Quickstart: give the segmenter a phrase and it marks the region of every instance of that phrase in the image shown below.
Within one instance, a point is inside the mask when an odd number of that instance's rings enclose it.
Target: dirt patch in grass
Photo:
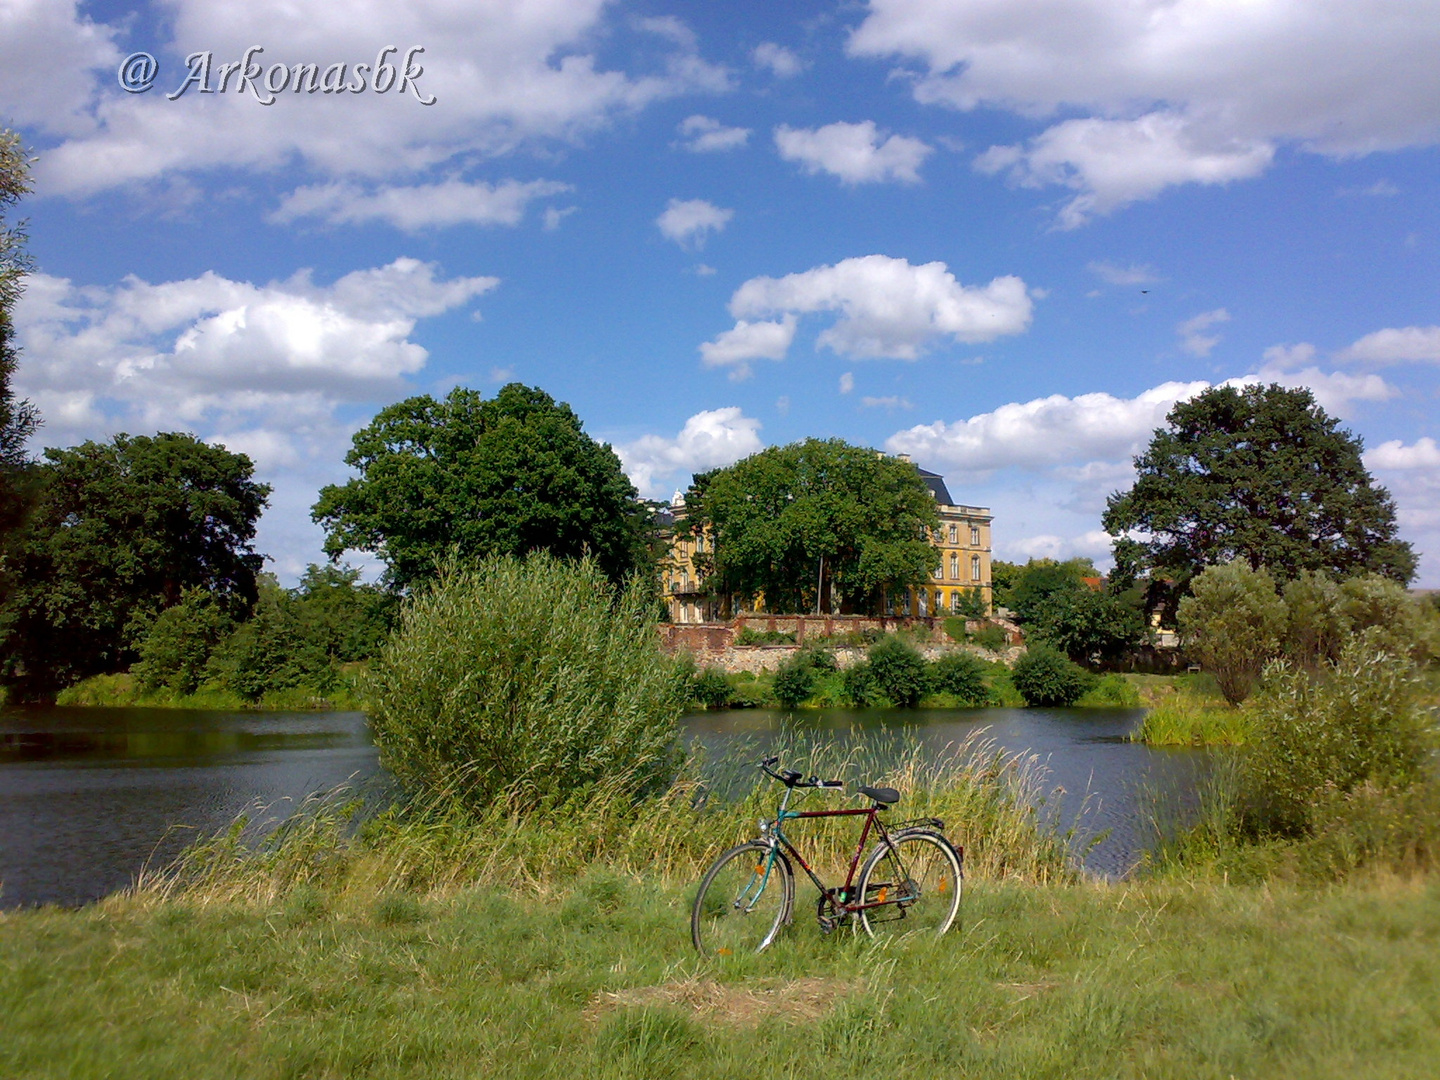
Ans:
[[[742,985],[721,983],[707,979],[691,978],[655,986],[639,987],[597,994],[583,1013],[591,1022],[617,1008],[656,1006],[687,1009],[702,1021],[737,1026],[753,1026],[770,1017],[778,1017],[789,1023],[813,1022],[823,1016],[843,997],[864,989],[862,983],[828,978],[804,978],[795,980],[765,979]]]

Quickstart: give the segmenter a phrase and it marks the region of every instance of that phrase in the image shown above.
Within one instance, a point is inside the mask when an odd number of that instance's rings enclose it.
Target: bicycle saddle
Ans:
[[[878,787],[862,786],[858,788],[858,792],[870,798],[876,802],[887,805],[896,803],[900,798],[899,792],[893,788],[885,787]]]

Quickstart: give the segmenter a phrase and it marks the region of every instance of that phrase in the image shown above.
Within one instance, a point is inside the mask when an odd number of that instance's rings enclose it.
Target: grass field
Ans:
[[[796,922],[768,954],[701,962],[687,943],[687,889],[598,869],[547,895],[489,885],[437,897],[299,888],[275,903],[114,900],[77,912],[35,911],[0,915],[0,1074],[7,1078],[410,1077],[707,1077],[861,1075],[904,1077],[1214,1077],[1434,1077],[1440,1047],[1440,882],[1375,878],[1330,888],[969,883],[958,927],[944,940],[870,942],[845,933],[823,938],[799,903]]]

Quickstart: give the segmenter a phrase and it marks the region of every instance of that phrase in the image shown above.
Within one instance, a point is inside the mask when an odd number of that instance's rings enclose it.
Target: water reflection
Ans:
[[[70,707],[0,710],[0,907],[83,903],[127,886],[147,860],[162,866],[194,837],[223,829],[258,799],[279,815],[313,792],[383,775],[361,713],[291,713]],[[862,734],[872,743],[888,732],[897,748],[912,737],[938,752],[980,731],[1006,750],[1035,753],[1046,767],[1066,826],[1084,803],[1080,831],[1105,837],[1085,856],[1088,869],[1111,875],[1126,872],[1150,840],[1144,787],[1167,792],[1184,803],[1205,769],[1205,755],[1191,751],[1156,751],[1126,740],[1142,713],[1138,710],[989,710],[830,710],[797,714],[789,728],[817,738],[843,742]],[[762,710],[703,713],[686,718],[685,730],[714,756],[761,756],[776,743],[785,715]]]

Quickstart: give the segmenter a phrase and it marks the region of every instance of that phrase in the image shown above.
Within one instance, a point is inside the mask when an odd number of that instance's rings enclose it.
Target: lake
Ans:
[[[163,865],[192,839],[224,828],[257,801],[281,816],[308,794],[351,781],[372,781],[384,778],[362,713],[264,712],[63,707],[0,709],[0,907],[84,903],[128,886],[143,865]],[[979,731],[1008,751],[1035,753],[1048,770],[1047,786],[1064,791],[1058,801],[1064,825],[1077,822],[1081,835],[1104,836],[1084,856],[1087,870],[1113,876],[1128,871],[1151,838],[1146,790],[1164,791],[1189,804],[1209,758],[1202,752],[1153,749],[1126,739],[1144,713],[1137,709],[984,709],[976,710],[829,710],[799,713],[789,725],[792,731],[844,742],[860,733],[905,732],[939,751]],[[732,710],[690,715],[684,729],[713,755],[734,752],[760,756],[775,742],[786,715],[766,710]]]

